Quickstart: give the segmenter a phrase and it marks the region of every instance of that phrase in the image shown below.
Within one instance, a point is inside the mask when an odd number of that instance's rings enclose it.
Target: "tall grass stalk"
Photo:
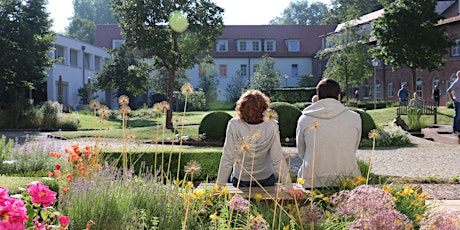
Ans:
[[[180,167],[181,159],[182,147],[182,143],[183,141],[182,136],[184,132],[184,125],[186,117],[186,111],[188,99],[188,95],[192,94],[193,92],[193,87],[189,84],[188,83],[181,87],[181,91],[185,96],[184,109],[183,113],[183,117],[181,127],[179,145],[179,154],[178,158],[177,175],[176,179],[179,180]]]
[[[369,136],[369,138],[371,138],[373,142],[372,151],[371,156],[369,162],[369,166],[366,178],[366,185],[368,185],[370,174],[372,167],[373,160],[375,149],[376,138],[379,136],[378,132],[375,128],[374,130],[370,130],[372,131],[368,134]]]

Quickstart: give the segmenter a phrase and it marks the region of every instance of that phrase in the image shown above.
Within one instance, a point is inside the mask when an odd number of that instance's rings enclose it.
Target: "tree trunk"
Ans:
[[[168,79],[167,98],[169,106],[169,110],[168,110],[166,115],[166,119],[165,124],[166,122],[166,128],[171,129],[173,128],[172,119],[172,114],[173,98],[173,94],[175,77],[176,67],[174,66],[168,69]]]
[[[412,88],[412,93],[416,92],[416,69],[415,67],[411,67],[412,79],[412,85],[411,90]],[[409,98],[411,98],[411,94],[409,92]]]

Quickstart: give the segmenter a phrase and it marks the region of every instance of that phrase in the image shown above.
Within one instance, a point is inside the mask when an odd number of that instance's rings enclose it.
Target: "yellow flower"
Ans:
[[[219,185],[215,184],[212,189],[214,191],[218,191],[219,189]]]
[[[320,199],[324,197],[324,195],[323,194],[319,194],[314,197]]]
[[[192,85],[189,83],[184,84],[181,88],[181,93],[185,95],[188,95],[193,94],[194,91]]]
[[[328,198],[330,197],[324,197],[323,200],[328,203],[330,199]]]
[[[205,202],[206,206],[210,207],[214,204],[209,200],[206,200],[206,204]]]
[[[208,217],[212,220],[217,220],[218,216],[217,217],[217,212],[214,213]]]
[[[268,110],[264,111],[263,115],[264,119],[264,121],[268,122],[269,121],[276,120],[278,119],[278,115],[277,112],[271,109],[266,109]]]
[[[376,129],[374,129],[370,131],[368,135],[369,138],[374,138],[374,139],[379,137],[379,133],[378,132]]]
[[[198,197],[203,196],[205,193],[206,192],[202,189],[198,189],[200,190],[196,190],[195,193]]]
[[[418,221],[424,218],[423,217],[423,216],[419,214],[414,214],[414,218]]]
[[[229,190],[225,187],[223,187],[221,193],[225,195],[228,194],[229,194]]]
[[[90,101],[90,107],[93,109],[98,109],[100,106],[100,104],[97,100],[93,99]]]
[[[303,178],[297,178],[297,184],[303,185],[305,182]]]
[[[288,226],[286,226],[282,229],[285,230],[289,230],[291,228]]]
[[[428,196],[426,194],[422,192],[422,193],[417,196],[420,198],[425,198]]]
[[[319,122],[315,120],[315,122],[314,120],[311,126],[312,129],[316,129],[319,128],[320,124]]]
[[[193,188],[194,186],[192,182],[188,181],[186,185],[186,188]]]
[[[254,196],[255,199],[258,200],[262,200],[263,199],[263,195],[259,193],[256,193]]]
[[[404,189],[403,194],[405,195],[409,195],[413,193],[413,192],[412,188],[408,187]]]
[[[387,192],[391,194],[393,191],[393,189],[386,185],[385,184],[382,188]]]
[[[122,107],[124,105],[128,105],[129,103],[129,97],[125,95],[121,95],[119,98],[119,103]]]

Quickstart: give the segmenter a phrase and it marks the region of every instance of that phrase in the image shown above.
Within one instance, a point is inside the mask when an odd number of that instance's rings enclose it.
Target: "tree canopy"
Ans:
[[[117,91],[116,96],[126,95],[130,97],[133,96],[137,96],[146,93],[150,85],[146,83],[150,80],[149,74],[151,70],[151,66],[143,61],[139,60],[135,54],[135,50],[123,44],[110,52],[112,58],[108,60],[104,66],[102,71],[97,74],[94,84],[97,89],[110,89],[115,88]]]
[[[274,68],[275,63],[275,59],[265,54],[261,59],[261,61],[257,64],[256,64],[254,76],[250,77],[250,88],[263,91],[274,89],[280,85],[281,74],[279,70]]]
[[[114,10],[115,16],[118,20],[120,26],[129,42],[136,46],[147,57],[154,57],[154,64],[157,69],[165,68],[169,71],[168,92],[168,103],[172,103],[175,74],[177,70],[183,70],[191,68],[199,62],[199,55],[210,50],[214,45],[216,40],[223,30],[223,9],[219,7],[211,0],[174,0],[164,1],[160,4],[154,0],[144,0],[142,4],[138,4],[137,1],[117,0],[112,0],[111,4]],[[169,129],[173,127],[171,122],[172,114],[170,109],[166,117],[166,125]],[[180,29],[175,28],[175,23],[179,23]],[[170,21],[170,17],[175,20]]]
[[[372,12],[378,10],[382,8],[382,4],[377,0],[365,0],[367,1],[359,0],[331,0],[331,7],[329,11],[324,14],[323,23],[328,24],[337,24],[361,17],[361,16]]]
[[[0,95],[4,101],[8,101],[12,105],[26,98],[27,93],[45,81],[47,75],[45,70],[53,65],[49,55],[55,40],[55,34],[50,30],[51,22],[49,18],[49,14],[46,9],[46,0],[2,0],[0,3],[0,54],[0,91]]]
[[[420,0],[416,1],[408,0],[401,0],[393,2],[389,2],[385,4],[385,11],[382,17],[378,18],[373,25],[374,34],[378,41],[377,46],[374,51],[374,55],[378,58],[384,60],[386,64],[391,64],[395,69],[405,65],[410,68],[412,72],[412,91],[415,92],[416,80],[415,75],[417,70],[427,69],[430,71],[437,70],[445,64],[445,60],[442,56],[447,52],[447,48],[452,44],[444,27],[437,24],[443,17],[435,12],[436,0]]]
[[[324,14],[328,11],[328,7],[324,3],[318,2],[314,2],[310,5],[307,0],[300,0],[298,1],[291,1],[288,7],[282,11],[281,16],[273,18],[270,22],[270,24],[308,24],[306,25],[321,24]]]

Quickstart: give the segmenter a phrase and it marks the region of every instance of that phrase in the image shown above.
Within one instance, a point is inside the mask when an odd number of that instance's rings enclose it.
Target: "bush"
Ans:
[[[376,147],[387,146],[402,146],[409,145],[410,141],[408,137],[408,133],[401,128],[401,127],[396,125],[392,122],[390,122],[390,123],[382,128],[378,128],[379,136],[380,137],[376,138],[376,144],[375,142]],[[360,147],[372,147],[373,143],[373,140],[366,137],[362,139],[360,143]]]
[[[270,105],[270,108],[277,112],[279,117],[278,119],[280,132],[280,138],[283,139],[288,138],[292,138],[296,136],[296,133],[297,121],[301,114],[301,110],[295,106],[291,104],[284,102],[275,102]]]
[[[312,87],[308,88],[279,88],[263,92],[269,97],[271,101],[280,102],[296,103],[299,102],[310,102],[312,97],[316,94],[316,88]]]
[[[56,129],[58,126],[58,117],[62,112],[62,105],[57,102],[49,101],[45,101],[41,107],[41,110],[43,117],[41,128],[43,130],[49,130]]]
[[[71,115],[73,116],[59,116],[58,123],[58,128],[62,130],[77,130],[79,125],[80,121],[77,116]]]
[[[199,134],[204,134],[206,138],[206,139],[216,141],[223,141],[225,138],[227,125],[229,120],[233,118],[232,117],[231,115],[225,112],[212,112],[210,113],[204,117],[200,124],[199,129]]]
[[[367,139],[368,137],[369,132],[374,129],[376,129],[376,127],[375,123],[373,119],[368,113],[363,110],[359,109],[350,109],[355,112],[356,112],[360,115],[362,123],[362,134],[361,139]]]

